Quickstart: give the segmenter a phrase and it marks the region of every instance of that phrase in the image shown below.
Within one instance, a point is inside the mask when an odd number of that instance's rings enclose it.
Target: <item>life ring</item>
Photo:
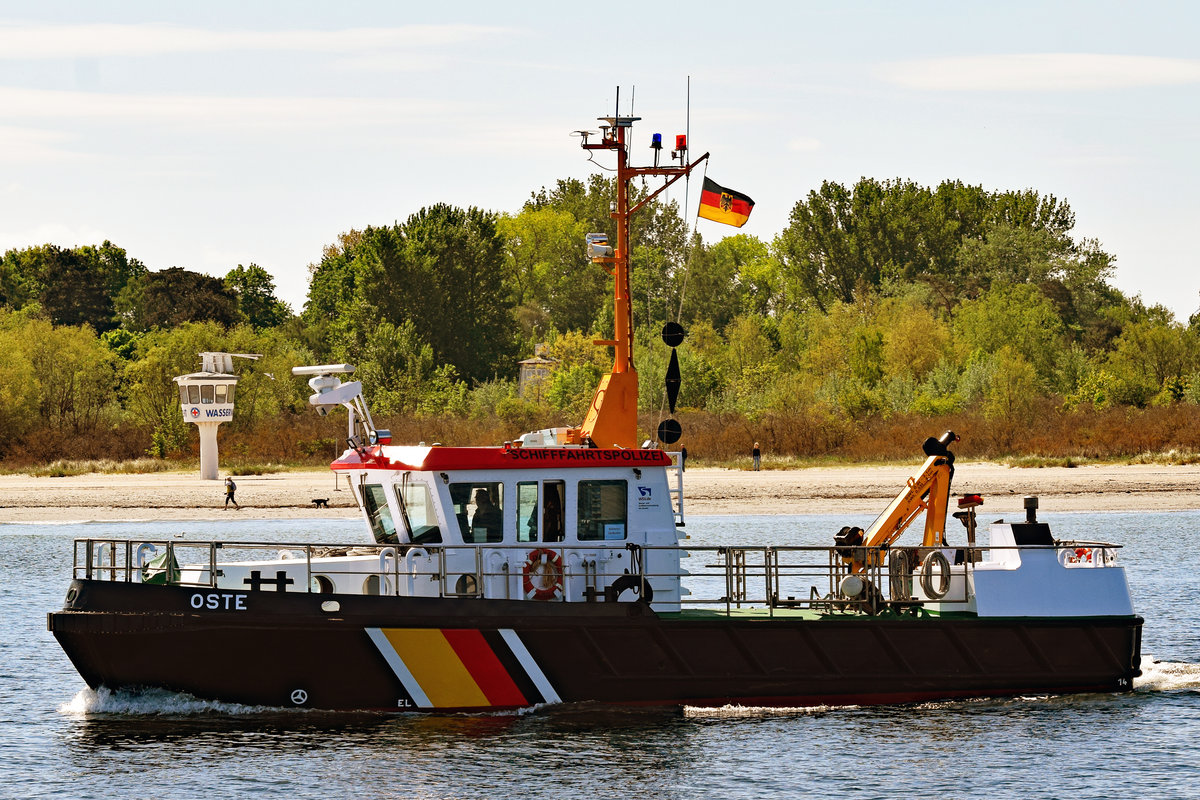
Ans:
[[[944,554],[938,550],[933,550],[923,560],[920,573],[920,584],[925,597],[932,600],[938,600],[944,597],[948,593],[950,586],[950,568],[949,563]],[[937,588],[934,587],[934,574],[935,565],[939,574]]]
[[[530,551],[522,569],[523,587],[526,599],[541,600],[561,599],[563,595],[563,565],[561,557],[557,552],[548,548],[539,548]]]
[[[626,573],[617,578],[605,591],[606,601],[617,602],[621,594],[627,591],[632,591],[636,594],[640,595],[639,599],[643,602],[648,603],[652,602],[654,593],[652,585],[641,576]]]
[[[1064,566],[1074,564],[1090,564],[1093,560],[1093,552],[1092,548],[1086,547],[1078,547],[1072,548],[1068,547],[1060,552],[1060,561]]]
[[[911,576],[908,555],[904,550],[897,549],[889,551],[888,560],[889,584],[890,598],[894,601],[911,601]]]

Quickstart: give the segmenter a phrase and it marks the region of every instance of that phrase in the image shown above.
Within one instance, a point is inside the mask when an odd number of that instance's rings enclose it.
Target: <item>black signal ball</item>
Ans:
[[[674,413],[681,383],[681,375],[677,355],[677,353],[673,348],[665,378],[665,384],[668,403],[671,413]]]
[[[678,347],[684,340],[686,333],[683,327],[678,322],[667,322],[662,329],[661,337],[664,344],[670,347]]]
[[[678,421],[669,418],[660,423],[657,430],[657,437],[662,443],[670,445],[678,441],[682,435],[682,428]]]

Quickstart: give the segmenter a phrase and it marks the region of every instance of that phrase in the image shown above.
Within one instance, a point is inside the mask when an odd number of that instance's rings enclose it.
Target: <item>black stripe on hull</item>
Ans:
[[[415,709],[396,674],[365,631],[369,628],[478,629],[518,688],[531,701],[543,697],[499,631],[514,631],[545,679],[563,701],[637,705],[652,704],[801,706],[913,702],[959,697],[1130,690],[1140,662],[1141,618],[923,619],[901,618],[750,619],[656,615],[641,604],[579,604],[320,595],[261,592],[242,593],[246,611],[193,609],[195,589],[77,580],[73,599],[63,611],[49,615],[49,626],[87,683],[93,687],[160,687],[205,698],[256,705],[351,709]],[[336,599],[342,608],[333,614],[320,611],[321,600]],[[301,704],[293,700],[298,689],[305,693]]]
[[[492,649],[499,661],[523,695],[530,700],[531,704],[548,702],[549,698],[544,697],[501,634],[495,629],[481,628],[484,638]]]

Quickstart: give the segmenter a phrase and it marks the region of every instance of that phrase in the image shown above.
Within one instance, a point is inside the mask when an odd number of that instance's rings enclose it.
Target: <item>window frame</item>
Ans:
[[[576,539],[580,542],[603,542],[626,541],[629,537],[629,482],[625,479],[581,479],[576,484]],[[595,486],[602,493],[596,498],[602,507],[605,497],[604,489],[618,487],[622,490],[618,493],[621,500],[621,517],[605,516],[591,517],[591,508],[585,508],[585,503],[591,505],[591,495]],[[610,526],[621,525],[621,533],[619,537],[611,535]],[[600,535],[593,535],[593,530]]]

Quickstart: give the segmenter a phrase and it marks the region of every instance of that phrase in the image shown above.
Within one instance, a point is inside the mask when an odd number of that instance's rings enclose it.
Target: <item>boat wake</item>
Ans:
[[[102,687],[97,690],[86,688],[77,693],[71,700],[58,707],[59,713],[74,716],[99,714],[150,716],[169,716],[211,714],[232,715],[246,715],[268,713],[277,713],[282,711],[305,712],[305,709],[292,709],[268,706],[257,706],[202,700],[188,694],[172,692],[164,689],[124,690],[113,691]]]
[[[1180,662],[1157,661],[1150,657],[1143,657],[1141,666],[1143,674],[1134,680],[1134,690],[1138,692],[1167,692],[1192,691],[1200,689],[1200,664]]]
[[[707,707],[685,706],[683,712],[685,717],[696,719],[730,719],[775,716],[802,716],[827,713],[836,710],[852,710],[860,707],[856,705],[825,705],[805,707],[777,707],[726,705],[719,707]]]

